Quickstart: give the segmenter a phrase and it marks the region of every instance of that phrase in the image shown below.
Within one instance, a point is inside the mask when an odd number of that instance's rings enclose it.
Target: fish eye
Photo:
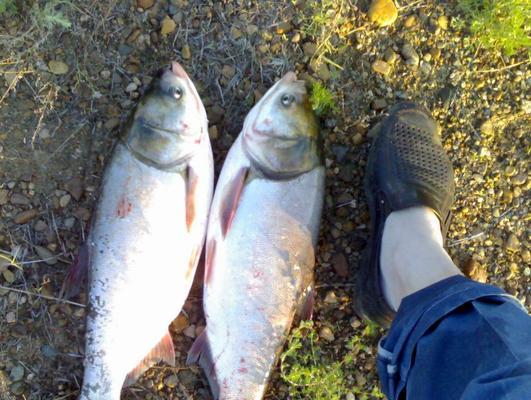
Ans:
[[[283,106],[287,107],[291,105],[295,100],[295,98],[292,94],[286,93],[281,96],[281,102]]]
[[[178,100],[182,97],[183,93],[183,90],[179,87],[174,87],[170,88],[170,92],[171,96],[175,99]]]

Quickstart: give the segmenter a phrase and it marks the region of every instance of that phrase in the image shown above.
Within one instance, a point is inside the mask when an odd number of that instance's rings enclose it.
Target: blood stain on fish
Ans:
[[[116,215],[121,218],[124,218],[131,213],[132,209],[132,203],[124,196],[122,196],[119,201],[117,207],[116,211]]]

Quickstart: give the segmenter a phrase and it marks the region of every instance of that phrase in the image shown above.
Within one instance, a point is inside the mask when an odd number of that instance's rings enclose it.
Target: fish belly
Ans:
[[[126,375],[142,360],[167,332],[168,326],[181,310],[193,279],[189,263],[194,245],[186,233],[185,201],[186,191],[184,179],[180,174],[163,172],[141,163],[122,147],[117,150],[106,173],[99,205],[90,237],[89,308],[87,318],[84,393],[94,392],[86,399],[118,399]]]
[[[297,309],[304,300],[304,293],[313,280],[314,252],[322,204],[322,187],[324,172],[313,171],[296,179],[282,182],[254,179],[246,185],[241,197],[233,223],[225,238],[216,244],[211,276],[205,287],[205,306],[207,322],[207,338],[213,366],[207,374],[214,374],[219,390],[219,400],[247,399],[262,399],[268,380],[290,328]]]

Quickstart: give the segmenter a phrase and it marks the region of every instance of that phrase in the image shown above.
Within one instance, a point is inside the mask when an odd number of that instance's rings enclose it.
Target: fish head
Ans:
[[[181,66],[176,62],[172,62],[170,68],[161,70],[153,80],[151,85],[146,94],[139,103],[136,109],[130,126],[126,133],[124,140],[129,149],[142,160],[157,166],[175,166],[190,158],[197,150],[202,140],[206,140],[207,130],[207,119],[205,109],[191,80]]]
[[[294,72],[288,72],[267,92],[253,108],[245,119],[243,131],[243,148],[255,166],[267,176],[274,178],[290,178],[311,170],[315,167],[322,164],[319,127],[317,120],[309,101],[309,97],[303,81],[299,80]]]

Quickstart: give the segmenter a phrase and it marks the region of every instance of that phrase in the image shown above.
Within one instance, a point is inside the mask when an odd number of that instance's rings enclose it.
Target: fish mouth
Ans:
[[[183,141],[194,143],[199,143],[201,138],[197,139],[195,135],[190,133],[189,129],[185,128],[180,130],[175,130],[167,128],[152,124],[148,122],[143,118],[138,121],[142,127],[149,129],[155,132],[165,134],[169,134],[175,138],[180,138],[184,139]]]
[[[260,138],[273,139],[282,140],[290,142],[296,142],[301,138],[296,136],[294,137],[290,137],[276,134],[272,129],[270,130],[264,130],[256,129],[253,125],[252,130],[252,131],[256,136]]]
[[[300,140],[304,135],[297,135],[290,136],[278,134],[272,129],[261,129],[256,126],[257,122],[255,120],[251,127],[251,131],[255,136],[255,138],[260,139],[271,139],[282,140],[288,142],[296,142]],[[248,132],[245,136],[251,136]],[[249,138],[252,139],[252,137]]]

